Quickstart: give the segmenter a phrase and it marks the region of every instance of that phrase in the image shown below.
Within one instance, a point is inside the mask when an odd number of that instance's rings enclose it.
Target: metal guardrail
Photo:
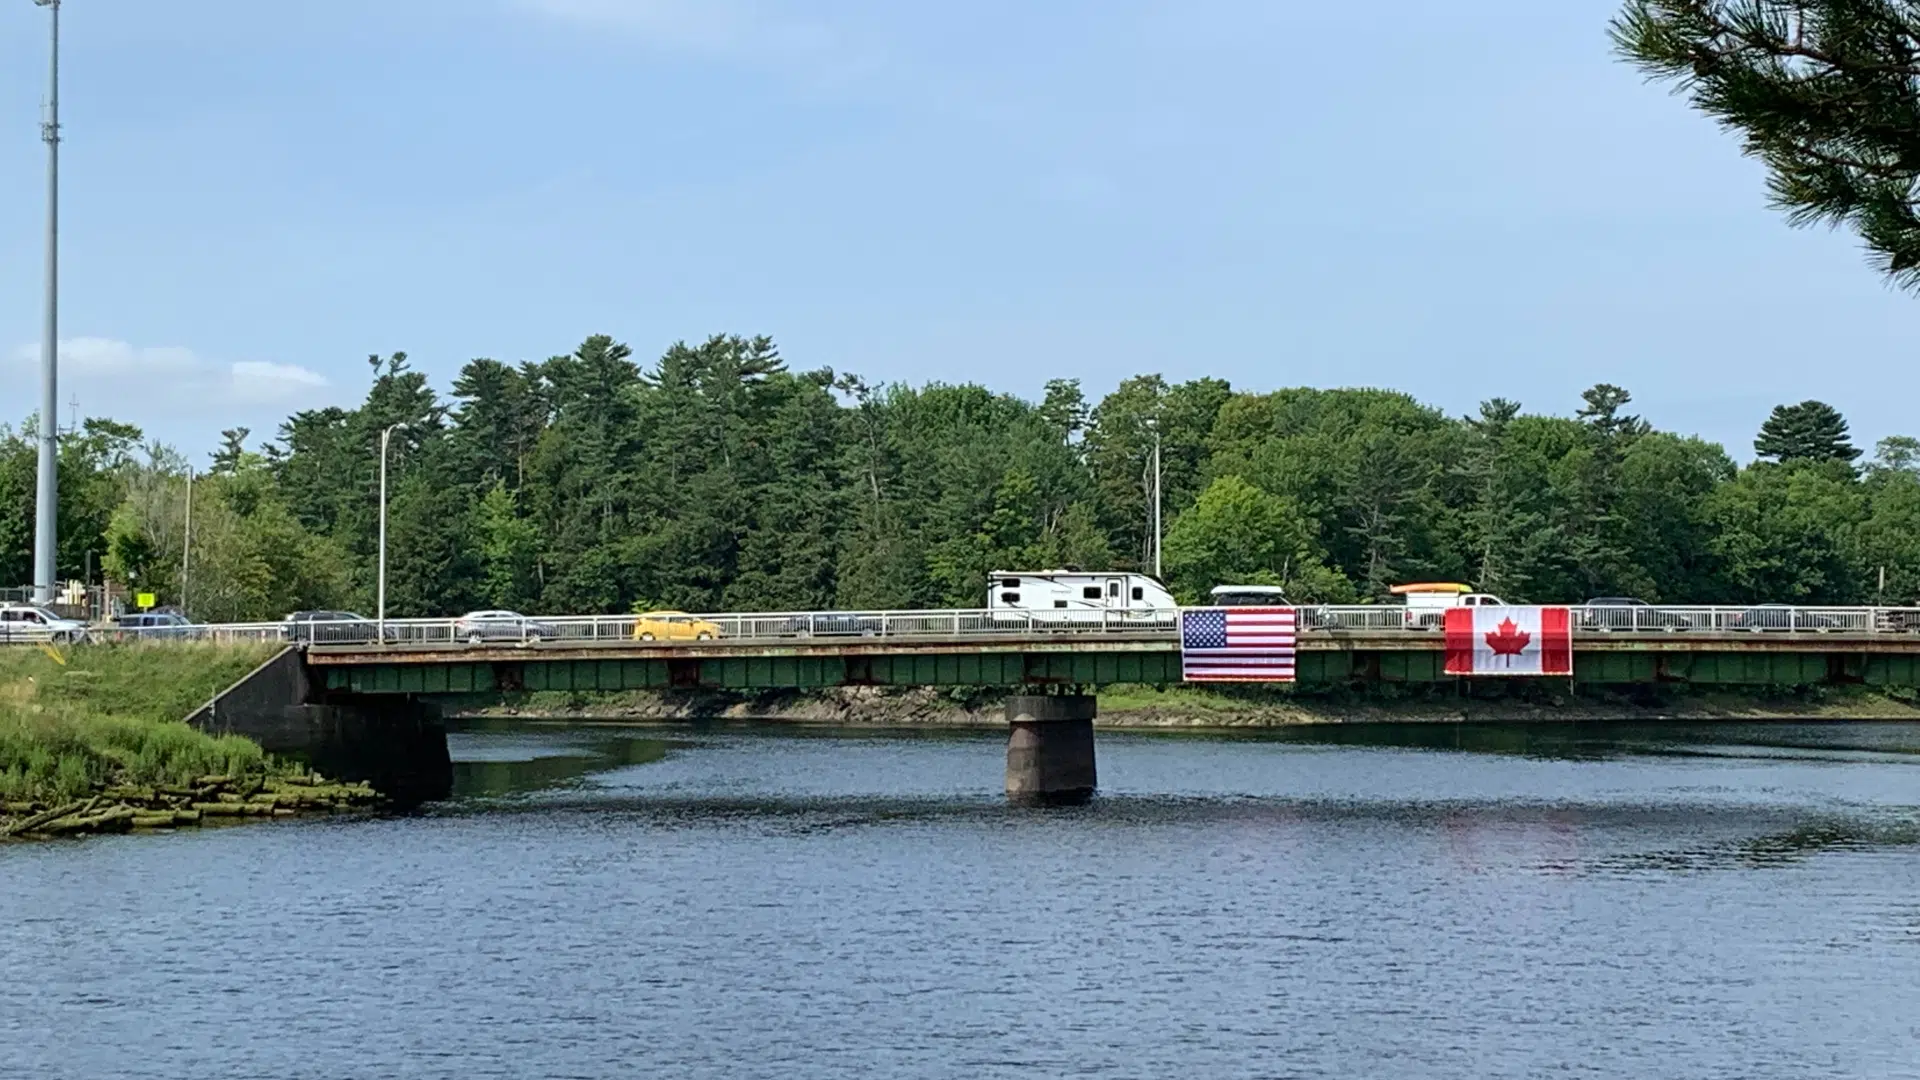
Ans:
[[[748,613],[698,615],[544,616],[472,621],[462,618],[345,621],[171,626],[141,629],[106,626],[90,628],[89,637],[97,641],[282,641],[323,646],[389,646],[394,647],[556,644],[700,644],[710,641],[909,639],[980,640],[1092,636],[1124,634],[1173,639],[1177,633],[1178,610],[1132,611],[1100,610],[920,610],[912,611]],[[1920,608],[1806,607],[1764,605],[1751,607],[1670,606],[1572,607],[1577,635],[1616,633],[1777,632],[1867,634],[1920,633]],[[1340,632],[1431,634],[1440,631],[1445,609],[1356,605],[1299,607],[1301,633]]]

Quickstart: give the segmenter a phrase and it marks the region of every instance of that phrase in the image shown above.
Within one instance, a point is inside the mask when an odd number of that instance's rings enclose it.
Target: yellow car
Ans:
[[[637,641],[657,641],[714,640],[720,636],[720,628],[718,624],[677,611],[655,611],[638,616],[631,636]]]

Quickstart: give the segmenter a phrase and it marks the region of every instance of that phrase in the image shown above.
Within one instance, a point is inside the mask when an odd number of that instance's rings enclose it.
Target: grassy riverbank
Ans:
[[[1863,719],[1920,720],[1920,705],[1913,697],[1855,687],[1737,690],[1640,687],[1629,693],[1585,689],[1571,696],[1561,687],[1518,685],[1485,688],[1465,698],[1450,686],[1384,687],[1369,690],[1238,687],[1229,688],[1118,686],[1099,691],[1099,726],[1114,729],[1243,728],[1374,722],[1701,721],[1787,719]],[[829,724],[908,727],[989,726],[1003,723],[1004,691],[850,688],[833,690],[742,693],[671,691],[604,693],[539,693],[469,698],[453,704],[453,712],[477,716],[513,716],[536,719],[586,718],[619,720],[762,719]]]
[[[186,715],[272,655],[275,645],[164,644],[90,647],[54,651],[19,646],[0,648],[0,803],[22,804],[76,799],[114,787],[186,787],[202,777],[264,777],[280,771],[255,744],[242,738],[205,736],[181,722]]]

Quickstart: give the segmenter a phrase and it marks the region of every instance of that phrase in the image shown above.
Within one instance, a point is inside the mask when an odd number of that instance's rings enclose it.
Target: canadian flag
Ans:
[[[1445,613],[1445,670],[1447,674],[1485,676],[1564,676],[1572,674],[1571,617],[1568,607],[1515,606],[1451,607]]]

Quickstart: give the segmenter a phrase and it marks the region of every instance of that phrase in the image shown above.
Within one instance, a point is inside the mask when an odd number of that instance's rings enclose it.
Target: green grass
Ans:
[[[271,764],[256,743],[236,737],[212,737],[191,729],[181,721],[218,691],[228,687],[274,653],[275,645],[158,644],[81,647],[56,654],[36,647],[0,647],[0,801],[71,799],[104,784],[182,784],[202,775],[266,772]]]

